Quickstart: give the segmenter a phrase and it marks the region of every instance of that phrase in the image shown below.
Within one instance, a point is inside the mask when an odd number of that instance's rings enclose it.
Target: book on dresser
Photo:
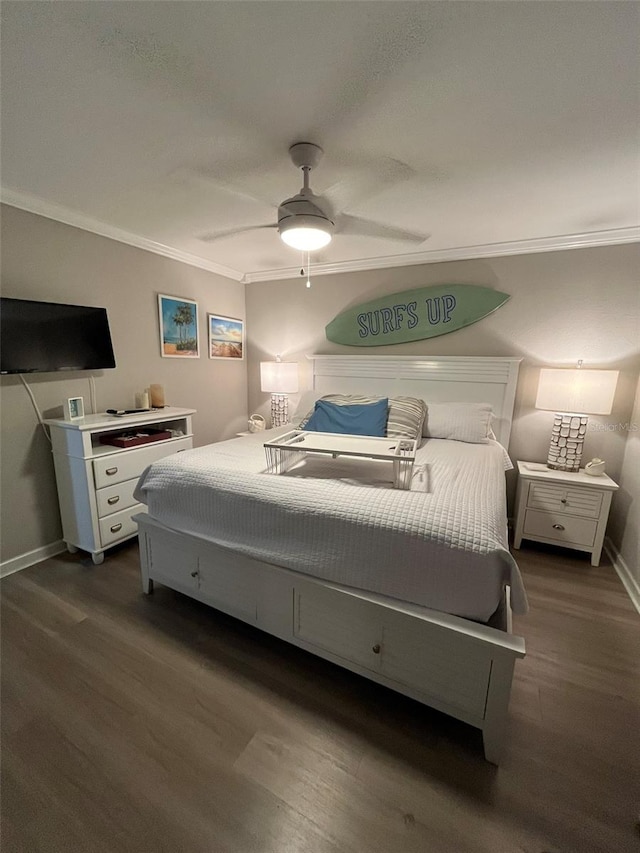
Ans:
[[[140,475],[149,464],[165,456],[191,448],[193,444],[192,416],[196,410],[168,407],[152,411],[115,417],[106,413],[87,416],[80,420],[49,419],[45,421],[50,430],[64,542],[70,552],[87,551],[96,565],[103,563],[106,549],[137,535],[137,523],[131,518],[143,508],[132,495]]]

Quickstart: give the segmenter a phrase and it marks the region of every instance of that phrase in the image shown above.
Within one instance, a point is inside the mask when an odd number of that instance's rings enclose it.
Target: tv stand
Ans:
[[[193,447],[192,417],[196,410],[166,407],[160,410],[114,417],[106,413],[91,415],[76,421],[50,419],[45,421],[50,430],[64,540],[70,553],[80,550],[89,552],[95,565],[103,563],[106,549],[137,535],[137,523],[131,518],[143,508],[133,497],[133,491],[140,475],[149,464],[167,455]],[[130,447],[121,447],[101,443],[100,438],[150,426],[170,432],[170,438]]]

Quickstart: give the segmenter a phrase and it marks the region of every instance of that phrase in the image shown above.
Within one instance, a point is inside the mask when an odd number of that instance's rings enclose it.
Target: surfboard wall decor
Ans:
[[[354,346],[380,346],[421,340],[449,333],[479,321],[496,310],[510,298],[508,294],[482,286],[454,284],[432,286],[391,294],[349,309],[336,316],[326,327],[326,338],[332,342]]]

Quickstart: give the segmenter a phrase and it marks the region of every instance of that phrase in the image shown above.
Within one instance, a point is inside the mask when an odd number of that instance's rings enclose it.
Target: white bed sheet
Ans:
[[[481,445],[427,438],[417,452],[411,491],[390,488],[392,472],[389,463],[347,458],[308,457],[284,475],[267,474],[263,442],[289,430],[289,426],[202,447],[163,458],[148,468],[141,477],[134,496],[148,507],[149,514],[168,527],[203,538],[257,559],[355,588],[366,590],[486,623],[499,604],[505,584],[510,585],[513,611],[523,614],[528,608],[520,572],[507,544],[504,472],[510,464],[503,448],[497,442]]]

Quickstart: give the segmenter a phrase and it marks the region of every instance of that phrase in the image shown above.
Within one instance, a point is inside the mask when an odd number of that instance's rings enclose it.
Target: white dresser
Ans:
[[[581,471],[576,473],[552,470],[541,464],[518,461],[519,475],[516,502],[516,518],[514,548],[519,549],[523,538],[566,547],[591,553],[591,565],[598,567],[613,493],[619,487],[608,475],[590,476]]]
[[[137,526],[131,517],[144,508],[133,498],[133,491],[141,473],[151,463],[167,455],[193,447],[192,417],[196,410],[166,407],[162,410],[118,417],[105,414],[90,415],[76,421],[51,419],[46,421],[50,429],[64,540],[72,553],[79,549],[90,552],[95,565],[103,562],[106,549],[137,534]],[[147,428],[170,431],[172,435],[164,439],[134,446],[122,447],[101,443],[100,437],[134,432]]]

